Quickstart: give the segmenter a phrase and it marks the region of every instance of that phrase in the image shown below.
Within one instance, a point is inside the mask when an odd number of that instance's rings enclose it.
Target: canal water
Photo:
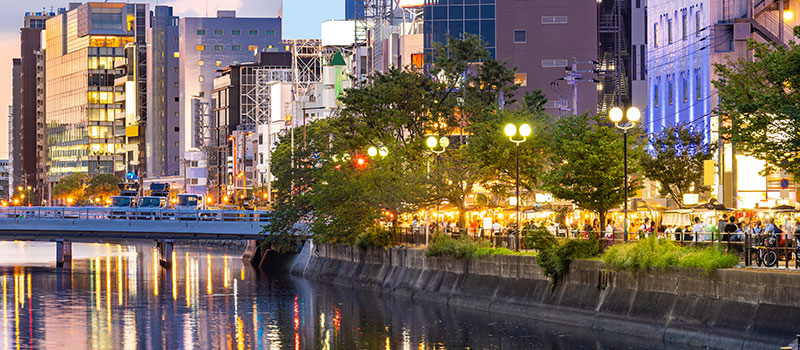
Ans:
[[[161,269],[154,248],[148,245],[73,244],[73,263],[65,269],[54,268],[54,243],[0,242],[0,286],[2,290],[0,349],[382,349],[687,349],[651,339],[640,339],[560,325],[554,325],[506,315],[494,315],[445,305],[385,296],[306,280],[298,277],[261,275],[241,262],[240,252],[218,248],[176,247],[171,270]]]

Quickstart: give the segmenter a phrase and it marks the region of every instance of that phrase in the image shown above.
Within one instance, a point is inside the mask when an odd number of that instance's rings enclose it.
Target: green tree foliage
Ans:
[[[650,138],[651,151],[642,155],[641,162],[641,171],[645,177],[660,184],[660,195],[672,198],[679,206],[683,207],[683,194],[693,192],[697,193],[710,190],[710,187],[703,184],[704,172],[704,161],[712,159],[716,146],[712,144],[704,144],[703,140],[704,136],[702,132],[683,125],[667,127],[658,134]]]
[[[122,181],[118,177],[112,174],[99,174],[89,180],[85,189],[85,195],[91,198],[106,198],[119,194],[119,189],[118,185]]]
[[[53,198],[60,199],[72,198],[77,201],[83,199],[86,183],[89,179],[87,175],[80,173],[75,173],[67,176],[58,181],[58,182],[53,188]]]
[[[556,197],[573,201],[578,206],[584,209],[596,212],[604,223],[606,212],[624,203],[624,186],[627,185],[629,194],[633,194],[638,187],[638,180],[632,177],[624,185],[623,174],[623,139],[615,127],[607,125],[601,116],[583,115],[565,117],[557,121],[549,135],[548,150],[550,166],[543,178],[543,187]],[[642,148],[634,135],[629,135],[628,165],[630,174],[637,170]]]
[[[800,148],[800,77],[800,44],[791,43],[788,49],[751,41],[749,45],[754,57],[752,61],[742,58],[736,61],[714,65],[719,79],[713,83],[718,90],[719,102],[717,113],[721,117],[720,129],[722,136],[734,143],[738,149],[765,161],[767,165],[766,171],[783,170],[797,177],[800,173],[800,159],[797,155]],[[796,27],[795,36],[800,37],[800,27]]]

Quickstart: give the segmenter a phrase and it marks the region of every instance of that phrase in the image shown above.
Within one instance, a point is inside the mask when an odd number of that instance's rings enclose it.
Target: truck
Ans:
[[[168,208],[169,204],[168,197],[169,199],[169,193],[170,185],[167,183],[152,183],[150,186],[149,195],[140,197],[138,201],[138,207],[140,208],[138,217],[141,219],[155,219],[160,211],[160,209]]]
[[[136,198],[138,194],[139,185],[135,182],[123,182],[118,184],[121,193],[117,196],[112,196],[110,207],[118,210],[111,210],[111,219],[122,218],[127,218],[131,209],[135,208],[137,203]]]

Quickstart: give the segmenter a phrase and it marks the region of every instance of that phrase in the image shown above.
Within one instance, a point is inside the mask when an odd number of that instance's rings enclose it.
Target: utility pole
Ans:
[[[599,80],[586,76],[591,76],[597,73],[597,70],[594,68],[590,70],[578,70],[578,64],[591,64],[595,66],[599,64],[598,62],[592,60],[588,61],[579,61],[575,58],[573,58],[573,62],[571,68],[566,68],[567,72],[566,76],[561,79],[567,82],[573,88],[572,105],[572,112],[575,116],[579,114],[577,100],[578,102],[578,82],[584,82],[599,83]]]

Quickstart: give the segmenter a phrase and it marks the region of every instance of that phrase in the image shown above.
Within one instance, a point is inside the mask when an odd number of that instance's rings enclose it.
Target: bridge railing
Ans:
[[[0,218],[12,218],[16,220],[33,219],[62,219],[85,220],[152,220],[229,222],[255,222],[268,223],[272,212],[267,211],[229,210],[200,210],[178,209],[152,208],[84,207],[0,207]]]

